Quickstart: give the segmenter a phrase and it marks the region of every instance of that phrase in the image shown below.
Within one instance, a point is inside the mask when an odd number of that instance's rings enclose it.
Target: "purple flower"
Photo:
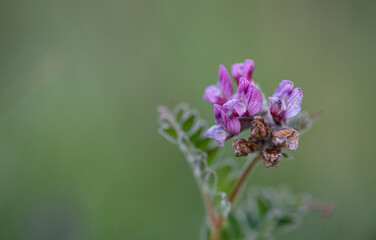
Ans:
[[[217,85],[213,85],[209,86],[205,89],[205,93],[203,96],[204,99],[209,102],[213,104],[218,104],[222,105],[232,97],[233,92],[233,88],[230,77],[226,69],[223,65],[220,65],[219,70],[218,82]]]
[[[254,61],[250,59],[247,59],[243,62],[245,63],[236,63],[232,65],[232,70],[231,72],[236,82],[239,84],[240,78],[240,77],[244,77],[245,78],[252,83],[252,74],[254,70],[255,64],[254,66]]]
[[[254,115],[259,112],[262,104],[262,100],[260,94],[255,86],[246,79],[241,77],[239,81],[240,83],[236,93],[234,97],[223,105],[226,109],[227,108],[232,111],[233,114],[240,117],[245,116],[250,116]]]
[[[303,96],[301,89],[297,88],[293,89],[293,83],[287,80],[283,80],[275,91],[272,97],[268,97],[269,101],[270,112],[273,117],[278,121],[293,117],[299,113],[301,109],[301,107]]]
[[[214,104],[214,112],[215,122],[220,125],[222,124],[222,115],[223,113],[227,113],[228,111],[228,109],[227,108],[217,104]]]
[[[241,129],[241,125],[239,119],[232,115],[227,114],[228,110],[224,107],[216,104],[214,106],[214,110],[215,120],[218,125],[215,125],[210,128],[205,134],[206,137],[212,138],[216,140],[219,144],[220,146],[224,146],[224,142],[228,139],[239,134]]]

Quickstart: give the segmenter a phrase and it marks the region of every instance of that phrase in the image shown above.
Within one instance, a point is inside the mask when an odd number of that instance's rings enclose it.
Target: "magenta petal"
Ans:
[[[273,97],[275,97],[285,99],[289,95],[293,88],[293,84],[292,82],[287,80],[283,80],[279,85],[280,86],[276,89],[274,95],[273,93]]]
[[[232,67],[231,72],[236,82],[239,84],[240,80],[240,77],[244,77],[245,78],[249,81],[252,82],[252,74],[254,70],[255,64],[254,66],[254,61],[250,59],[247,59],[243,62],[245,63],[236,63],[232,65]]]
[[[246,99],[248,114],[251,116],[257,114],[260,110],[262,103],[262,99],[260,94],[255,86],[251,84],[249,84],[247,93],[246,94]]]
[[[229,134],[222,126],[218,125],[213,125],[205,134],[205,136],[211,138],[215,139],[219,144],[219,145],[223,147],[225,142],[229,136]]]
[[[280,119],[284,119],[284,115],[286,110],[286,104],[284,100],[279,98],[274,97],[270,97],[268,98],[269,100],[270,112],[273,117]]]
[[[261,108],[262,102],[261,96],[256,87],[245,78],[241,77],[239,81],[240,81],[239,86],[234,98],[224,104],[224,107],[226,107],[232,111],[239,116],[247,115],[248,116],[253,115],[259,112],[260,108]]]
[[[226,68],[221,64],[219,68],[218,81],[218,87],[220,88],[225,99],[230,99],[233,93],[233,87],[232,85],[230,76]]]
[[[242,116],[247,112],[247,107],[244,101],[245,100],[239,99],[231,99],[223,105],[225,107],[232,111],[235,114],[241,117]]]
[[[217,104],[214,104],[214,115],[216,123],[220,125],[222,124],[222,117],[221,119],[222,115],[222,112],[227,113],[228,109],[227,108]]]
[[[212,86],[208,86],[205,90],[205,94],[203,96],[204,99],[209,102],[213,104],[223,104],[225,101],[222,96],[222,93],[220,88],[216,85],[210,85]]]
[[[236,63],[234,64],[233,64],[231,69],[231,73],[237,83],[239,84],[239,80],[241,76],[242,77],[243,72],[244,68],[244,64],[242,63]]]
[[[222,113],[222,124],[225,130],[232,136],[238,135],[241,129],[241,125],[240,122],[235,116],[231,115],[226,115],[223,111]]]
[[[243,75],[247,80],[252,81],[252,74],[254,70],[255,67],[254,62],[254,61],[250,59],[246,59],[244,65],[244,71]]]
[[[251,83],[246,79],[244,77],[240,77],[239,82],[239,86],[237,90],[235,98],[239,99],[247,97],[246,96],[247,92],[248,92],[251,85]]]
[[[295,88],[290,94],[288,99],[286,103],[286,107],[285,118],[289,118],[293,117],[298,114],[301,110],[301,108],[303,96],[302,92],[300,88]]]
[[[269,98],[270,113],[276,118],[279,118],[280,120],[290,118],[296,115],[300,112],[301,108],[302,100],[303,96],[302,92],[300,88],[293,89],[293,83],[287,80],[283,80],[278,87],[275,92],[272,98]]]

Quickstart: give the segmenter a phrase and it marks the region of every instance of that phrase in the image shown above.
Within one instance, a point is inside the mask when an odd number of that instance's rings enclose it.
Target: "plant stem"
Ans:
[[[212,224],[211,236],[211,240],[218,240],[220,239],[222,223],[224,218],[220,217],[216,219],[215,222],[210,223]]]
[[[261,159],[262,153],[259,153],[256,157],[249,162],[244,168],[229,197],[229,201],[232,203],[237,195],[241,187],[244,183],[248,175]],[[223,219],[222,217],[217,217],[215,213],[215,211],[213,211],[212,206],[210,201],[210,197],[209,197],[207,206],[209,206],[208,213],[209,221],[211,229],[211,235],[210,239],[213,240],[219,240],[220,238]],[[206,198],[205,195],[204,198]]]
[[[207,220],[210,226],[210,231],[211,229],[210,236],[211,236],[210,239],[213,240],[219,240],[220,238],[221,228],[223,220],[223,218],[218,216],[217,215],[212,204],[212,202],[211,198],[209,194],[203,191],[203,195],[204,201],[208,216],[207,214],[208,219]]]
[[[229,196],[228,200],[232,203],[237,195],[241,187],[245,181],[247,177],[251,171],[257,164],[261,158],[262,154],[263,153],[260,153],[246,165],[236,183]]]

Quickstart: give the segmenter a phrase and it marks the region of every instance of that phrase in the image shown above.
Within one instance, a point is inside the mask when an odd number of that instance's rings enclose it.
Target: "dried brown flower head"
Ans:
[[[235,156],[238,157],[242,156],[246,156],[250,153],[255,151],[257,148],[258,147],[256,143],[243,139],[237,139],[232,143],[232,147],[233,145],[235,149]]]
[[[254,138],[265,138],[269,135],[270,131],[270,128],[266,125],[264,120],[263,118],[259,116],[255,116],[251,124],[251,129],[252,127],[251,133],[251,137]]]
[[[291,150],[297,150],[298,146],[299,137],[299,133],[294,129],[284,129],[280,130],[274,131],[272,133],[272,139],[273,143],[279,148],[287,148]]]
[[[274,149],[270,148],[263,151],[264,166],[267,167],[267,168],[276,166],[277,168],[279,165],[279,160],[282,156],[282,154],[280,150],[278,149]]]

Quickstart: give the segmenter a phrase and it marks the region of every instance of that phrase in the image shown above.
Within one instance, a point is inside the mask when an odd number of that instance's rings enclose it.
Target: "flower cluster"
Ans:
[[[288,128],[285,123],[287,119],[293,117],[300,113],[303,95],[300,88],[293,89],[293,83],[287,80],[283,80],[275,91],[272,97],[268,97],[269,103],[268,111],[260,111],[263,100],[262,96],[258,87],[253,81],[252,76],[254,69],[254,60],[247,59],[242,63],[236,63],[232,65],[231,73],[238,86],[235,95],[234,93],[230,75],[224,66],[220,64],[217,84],[207,87],[203,96],[205,100],[213,104],[216,125],[212,126],[205,134],[205,136],[216,140],[220,146],[224,146],[225,141],[233,137],[238,135],[243,131],[250,128],[251,132],[249,139],[238,139],[233,142],[236,156],[245,156],[250,153],[256,151],[262,151],[264,160],[265,167],[277,166],[282,154],[283,149],[297,150],[299,133],[294,128]]]

